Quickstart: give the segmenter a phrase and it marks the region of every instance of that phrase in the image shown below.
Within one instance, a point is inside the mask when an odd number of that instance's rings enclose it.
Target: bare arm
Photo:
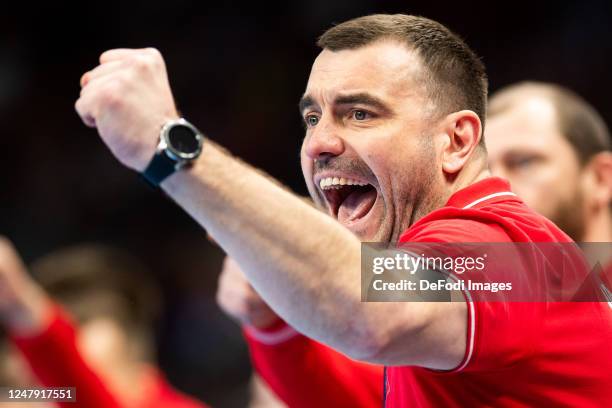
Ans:
[[[298,330],[338,348],[350,350],[360,346],[346,342],[364,342],[356,332],[349,336],[348,330],[355,331],[366,325],[354,320],[362,307],[360,300],[360,243],[353,235],[332,219],[320,213],[292,194],[281,188],[247,165],[235,159],[215,144],[208,142],[201,157],[190,171],[175,174],[162,184],[163,188],[214,237],[218,244],[240,264],[254,287],[282,317]],[[305,319],[302,317],[317,315],[317,319]],[[364,333],[363,337],[373,338]]]

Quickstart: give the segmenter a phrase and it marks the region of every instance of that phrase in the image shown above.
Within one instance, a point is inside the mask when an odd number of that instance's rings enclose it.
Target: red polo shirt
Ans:
[[[612,311],[606,302],[563,302],[545,303],[469,301],[468,306],[468,321],[466,351],[463,360],[455,370],[441,372],[418,367],[388,367],[387,372],[386,403],[388,407],[481,406],[511,407],[524,406],[547,406],[600,407],[612,403],[612,354],[608,351],[612,340]],[[551,222],[528,208],[510,190],[508,183],[498,178],[488,178],[455,193],[444,207],[431,213],[414,224],[401,238],[400,242],[572,242],[569,238]]]
[[[612,400],[612,353],[607,349],[612,342],[612,311],[607,303],[533,303],[485,302],[474,300],[469,302],[466,349],[463,361],[452,371],[436,371],[418,367],[388,367],[383,398],[387,407],[491,406],[502,407],[529,406],[604,406]],[[322,346],[293,332],[288,326],[279,325],[266,333],[247,330],[247,337],[256,367],[271,386],[290,406],[379,406],[382,399],[370,383],[377,384],[379,372],[367,365],[361,365],[332,350],[318,351]],[[572,242],[569,238],[548,220],[530,210],[510,190],[508,183],[498,178],[487,178],[455,193],[443,208],[434,211],[410,227],[401,237],[400,242]]]

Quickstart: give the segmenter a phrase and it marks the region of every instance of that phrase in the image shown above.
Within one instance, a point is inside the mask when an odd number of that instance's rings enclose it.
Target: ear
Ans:
[[[476,113],[470,110],[462,110],[451,114],[446,117],[443,122],[445,136],[442,154],[442,167],[444,172],[452,174],[456,174],[466,165],[467,161],[471,158],[481,139],[482,127],[480,119]]]
[[[587,191],[586,197],[592,197],[592,202],[593,208],[599,210],[603,208],[609,208],[612,198],[612,152],[601,152],[593,156],[585,167],[584,187]]]

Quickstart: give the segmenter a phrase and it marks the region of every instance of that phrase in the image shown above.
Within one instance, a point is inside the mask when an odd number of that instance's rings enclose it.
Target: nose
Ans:
[[[338,128],[332,121],[321,118],[318,124],[310,132],[304,140],[304,150],[307,156],[312,160],[318,160],[341,155],[345,149],[344,142],[338,133]]]

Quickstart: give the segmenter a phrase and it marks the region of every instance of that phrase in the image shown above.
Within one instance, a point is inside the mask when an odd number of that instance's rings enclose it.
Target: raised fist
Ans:
[[[128,167],[138,171],[143,171],[153,156],[159,140],[160,129],[168,120],[177,119],[178,115],[171,91],[163,58],[157,50],[152,48],[143,49],[115,49],[104,52],[100,57],[100,65],[81,76],[81,88],[80,98],[76,101],[75,108],[85,124],[91,127],[96,127],[102,139],[119,161]]]

